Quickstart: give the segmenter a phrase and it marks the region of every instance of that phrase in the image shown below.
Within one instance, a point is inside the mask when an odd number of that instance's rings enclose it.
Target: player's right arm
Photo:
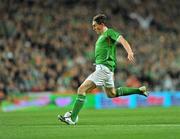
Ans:
[[[120,35],[117,41],[122,44],[126,51],[128,55],[128,60],[133,63],[135,63],[134,56],[134,54],[129,43],[128,42],[122,35]]]
[[[128,60],[133,63],[135,63],[134,56],[134,54],[129,43],[128,44],[128,40],[127,42],[126,40],[121,34],[117,32],[112,29],[111,30],[110,28],[108,33],[111,38],[112,39],[121,44],[122,44],[126,51],[128,55]]]

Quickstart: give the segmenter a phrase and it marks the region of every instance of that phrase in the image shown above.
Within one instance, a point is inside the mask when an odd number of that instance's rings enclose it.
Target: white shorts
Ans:
[[[109,68],[101,64],[97,64],[99,65],[96,65],[96,70],[91,74],[90,74],[86,80],[90,80],[96,84],[96,86],[104,86],[109,88],[114,87],[114,73],[112,71],[111,72]]]

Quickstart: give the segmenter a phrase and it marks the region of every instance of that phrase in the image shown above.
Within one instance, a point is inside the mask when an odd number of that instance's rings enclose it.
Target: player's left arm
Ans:
[[[121,43],[125,49],[128,54],[128,60],[133,63],[135,63],[134,54],[129,43],[128,42],[122,35],[120,35],[117,40],[117,42]]]

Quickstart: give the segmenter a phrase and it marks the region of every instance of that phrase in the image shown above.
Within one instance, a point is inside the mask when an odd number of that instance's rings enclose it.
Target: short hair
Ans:
[[[99,14],[93,17],[93,21],[94,21],[98,24],[103,24],[101,23],[106,24],[107,16],[104,14]]]

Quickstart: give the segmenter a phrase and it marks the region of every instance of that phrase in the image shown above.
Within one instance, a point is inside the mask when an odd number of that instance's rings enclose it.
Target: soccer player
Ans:
[[[98,86],[103,86],[106,93],[109,98],[113,98],[116,97],[129,95],[136,94],[142,95],[147,97],[148,93],[145,86],[143,86],[139,88],[133,88],[123,87],[115,88],[114,83],[114,71],[116,67],[116,43],[118,43],[122,44],[122,45],[126,51],[128,56],[127,57],[130,62],[134,63],[134,55],[132,50],[129,44],[120,33],[116,32],[114,29],[106,27],[106,15],[102,14],[98,14],[93,18],[92,25],[93,29],[99,36],[96,42],[95,47],[95,60],[96,70],[91,74],[89,76],[81,85],[78,89],[77,96],[73,109],[70,116],[66,117],[64,116],[58,115],[59,120],[66,123],[70,125],[75,125],[76,123],[76,119],[78,115],[84,104],[86,96],[86,93],[89,92]]]

